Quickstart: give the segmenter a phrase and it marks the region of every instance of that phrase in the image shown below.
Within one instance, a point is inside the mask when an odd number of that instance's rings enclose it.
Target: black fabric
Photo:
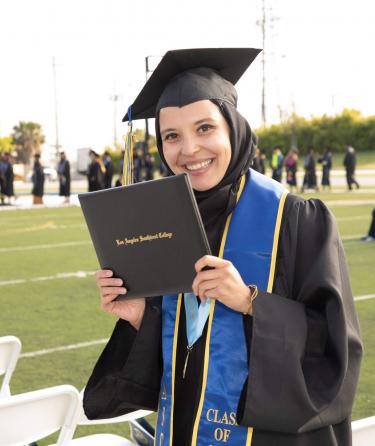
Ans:
[[[89,164],[88,169],[87,175],[88,179],[88,191],[90,192],[100,190],[104,188],[104,174],[102,169],[101,166],[98,161],[94,160]]]
[[[250,354],[250,373],[239,402],[237,416],[239,424],[254,427],[252,446],[351,446],[350,416],[358,378],[362,348],[357,317],[351,292],[343,249],[331,214],[319,200],[304,200],[288,194],[285,204],[280,236],[273,293],[269,294],[261,291],[254,304],[254,317],[244,316],[244,327]],[[109,343],[98,361],[85,391],[84,408],[89,418],[111,417],[139,407],[158,409],[157,384],[161,377],[160,336],[161,319],[159,311],[147,311],[147,317],[137,335],[130,333],[126,322],[118,323]],[[185,382],[180,378],[186,345],[186,336],[181,328],[178,336],[175,391],[174,446],[190,446],[192,428],[200,391],[204,349],[198,346],[191,352]],[[138,386],[137,394],[123,386],[124,379],[131,386]],[[185,324],[183,311],[180,318],[181,327]]]
[[[33,186],[32,191],[32,195],[42,197],[44,194],[44,184],[45,178],[44,174],[43,167],[39,161],[37,159],[34,164],[33,169],[32,180]]]
[[[70,196],[71,178],[70,173],[70,164],[68,160],[64,159],[59,161],[57,169],[59,177],[59,196],[63,196],[68,197]]]
[[[171,50],[166,53],[131,106],[131,119],[156,118],[158,101],[160,106],[172,105],[183,106],[201,99],[202,94],[208,99],[219,99],[232,102],[236,94],[233,87],[253,61],[261,50],[250,48],[200,48],[196,49]],[[188,70],[190,79],[190,88],[185,84],[174,84],[172,80]],[[199,69],[202,75],[193,76],[190,70]],[[127,122],[130,117],[128,112],[122,120]],[[202,73],[209,68],[210,74]]]
[[[372,220],[369,228],[368,235],[369,236],[375,238],[375,209],[373,209],[372,214]]]
[[[9,162],[6,163],[6,168],[4,172],[4,176],[5,182],[4,189],[2,190],[3,194],[11,198],[14,194],[14,173],[12,164]]]

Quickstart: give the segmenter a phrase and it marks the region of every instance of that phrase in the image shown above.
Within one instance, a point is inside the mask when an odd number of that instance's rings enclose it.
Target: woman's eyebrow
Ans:
[[[166,128],[168,129],[164,129],[160,131],[161,136],[163,136],[165,133],[173,131],[177,131],[176,130],[175,128]]]
[[[195,122],[194,125],[198,125],[205,122],[214,122],[216,121],[212,118],[204,118],[202,119],[201,119]]]

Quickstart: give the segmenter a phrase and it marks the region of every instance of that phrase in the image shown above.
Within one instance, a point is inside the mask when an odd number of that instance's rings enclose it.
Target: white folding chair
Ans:
[[[352,436],[353,446],[371,446],[375,444],[375,416],[367,418],[358,420],[352,422]]]
[[[10,388],[9,386],[12,375],[16,366],[21,349],[21,341],[17,337],[13,336],[4,336],[0,338],[0,376],[4,374],[4,376],[0,390],[0,398],[10,395]]]
[[[75,387],[68,385],[63,385],[6,397],[0,399],[0,446],[20,446],[41,440],[55,432],[60,431],[57,443],[52,446],[135,446],[130,441],[116,435],[108,434],[98,434],[72,439],[76,428],[81,403],[79,393]]]

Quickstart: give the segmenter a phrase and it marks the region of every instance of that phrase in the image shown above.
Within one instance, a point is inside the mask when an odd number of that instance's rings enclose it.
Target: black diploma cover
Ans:
[[[204,255],[210,254],[210,248],[188,176],[183,174],[161,179],[120,187],[82,194],[78,196],[97,256],[101,268],[113,270],[114,277],[122,278],[128,291],[126,295],[118,296],[118,299],[148,297],[192,291],[191,285],[196,274],[194,267],[195,262]]]

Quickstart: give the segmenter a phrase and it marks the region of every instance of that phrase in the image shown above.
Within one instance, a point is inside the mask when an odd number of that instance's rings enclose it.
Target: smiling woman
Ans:
[[[175,174],[188,173],[193,189],[199,191],[205,191],[213,188],[223,179],[229,165],[231,158],[230,129],[219,108],[212,102],[205,99],[182,107],[165,107],[160,112],[160,132],[162,139],[163,151],[165,162]]]
[[[246,49],[204,49],[171,51],[166,54],[131,107],[133,119],[155,117],[158,150],[171,175],[185,173],[189,175],[213,255],[198,259],[191,293],[143,299],[114,301],[119,294],[126,294],[125,284],[108,270],[97,271],[96,276],[103,309],[119,318],[113,333],[94,369],[85,390],[84,405],[88,418],[110,417],[141,408],[158,411],[155,443],[159,446],[204,446],[224,443],[228,446],[349,446],[351,442],[350,421],[362,350],[357,319],[342,246],[333,217],[320,200],[304,200],[287,193],[281,184],[263,176],[250,168],[255,149],[255,138],[247,121],[236,111],[237,97],[234,85],[260,51]]]

